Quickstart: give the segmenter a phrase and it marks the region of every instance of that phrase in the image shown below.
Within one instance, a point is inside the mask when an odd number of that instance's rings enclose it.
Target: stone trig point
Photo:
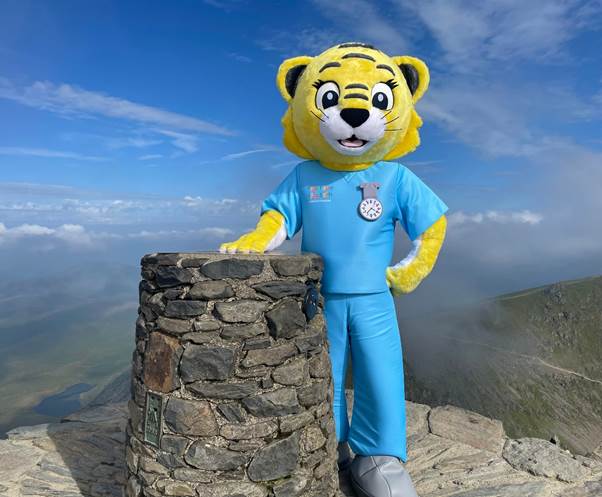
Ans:
[[[332,414],[332,381],[321,299],[317,300],[323,261],[316,255],[259,255],[204,253],[160,253],[143,256],[139,314],[136,324],[136,346],[133,359],[132,398],[129,403],[130,418],[126,430],[127,496],[280,497],[310,496],[329,497],[337,495],[336,439]]]

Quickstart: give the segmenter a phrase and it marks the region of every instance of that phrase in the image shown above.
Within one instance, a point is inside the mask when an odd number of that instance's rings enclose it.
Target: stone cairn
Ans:
[[[332,377],[319,287],[323,263],[317,255],[230,255],[214,253],[159,253],[143,256],[139,314],[136,324],[136,348],[133,355],[132,398],[129,402],[130,417],[126,432],[127,496],[270,497],[331,497],[337,495],[336,438],[332,413]],[[309,296],[318,297],[316,306],[307,303]]]

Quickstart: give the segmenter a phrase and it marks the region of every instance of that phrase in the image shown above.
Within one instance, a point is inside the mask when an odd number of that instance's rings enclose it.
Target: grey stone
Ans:
[[[235,403],[227,403],[225,404],[219,404],[217,407],[218,412],[228,421],[232,423],[241,423],[245,421],[245,412],[239,404]]]
[[[223,425],[220,429],[220,435],[229,440],[241,440],[261,438],[269,436],[276,432],[278,429],[278,425],[272,421],[264,421],[250,424],[229,424]]]
[[[269,373],[270,369],[265,366],[256,366],[258,367],[246,368],[241,369],[236,372],[236,376],[243,378],[263,378]]]
[[[157,332],[150,333],[148,348],[144,356],[143,376],[145,385],[150,389],[164,393],[168,393],[178,388],[180,384],[177,372],[178,364],[183,350],[177,339],[162,334]]]
[[[243,347],[243,350],[248,350],[265,349],[270,347],[272,343],[271,339],[268,337],[258,337],[245,340]]]
[[[602,496],[602,475],[600,481],[591,481],[573,488],[571,489],[563,489],[563,491],[553,497],[598,497]]]
[[[175,266],[159,266],[155,271],[155,280],[159,287],[165,288],[180,285],[184,283],[191,283],[194,278],[194,273],[190,269],[174,267]]]
[[[275,382],[285,385],[302,385],[308,374],[308,367],[307,360],[302,357],[300,358],[296,358],[276,368],[272,373],[272,377]]]
[[[318,354],[313,356],[309,359],[309,372],[312,377],[328,378],[331,374],[331,364],[329,355],[327,350],[325,349]]]
[[[234,296],[234,292],[231,286],[227,282],[218,280],[210,280],[206,281],[202,281],[194,284],[190,290],[187,296],[189,299],[208,300],[213,300],[227,298]]]
[[[195,320],[193,324],[194,330],[198,332],[206,332],[220,330],[221,326],[220,322],[216,320],[201,319],[199,320]]]
[[[314,417],[310,411],[304,411],[299,414],[281,417],[279,421],[280,427],[280,431],[285,434],[294,432],[306,426],[314,421]]]
[[[186,286],[176,286],[178,287],[173,287],[169,288],[164,291],[163,295],[166,300],[173,300],[180,299],[185,292]]]
[[[271,266],[278,275],[286,277],[287,276],[299,276],[307,274],[311,268],[311,262],[308,258],[296,256],[297,257],[287,257],[285,256],[280,258],[274,258],[270,260]]]
[[[188,438],[166,434],[161,437],[160,445],[162,450],[166,451],[178,456],[183,456],[187,446],[191,442]]]
[[[244,407],[252,414],[258,417],[281,416],[298,413],[301,408],[298,402],[294,390],[290,388],[281,388],[276,390],[248,397],[242,400]]]
[[[192,324],[190,320],[169,318],[161,316],[157,318],[157,325],[158,329],[174,335],[181,335],[188,332],[192,331]]]
[[[153,460],[147,457],[141,457],[139,461],[139,468],[149,473],[155,473],[161,475],[169,475],[169,470],[160,464]]]
[[[307,407],[312,406],[325,401],[327,399],[329,383],[325,380],[320,380],[308,385],[297,389],[297,393],[300,404]]]
[[[195,482],[208,483],[212,481],[213,474],[210,472],[196,469],[184,468],[178,468],[173,471],[173,478],[177,480],[188,482]]]
[[[250,479],[255,482],[276,480],[291,475],[297,467],[299,456],[299,441],[298,434],[294,434],[284,439],[276,441],[259,450],[250,463],[247,471]]]
[[[225,380],[230,376],[233,370],[235,361],[234,352],[230,349],[222,347],[214,347],[191,344],[186,347],[180,363],[180,372],[182,380],[188,383],[199,380]]]
[[[428,418],[429,428],[432,433],[448,439],[468,444],[476,448],[487,450],[500,455],[504,442],[504,432],[502,423],[498,420],[494,420],[464,409],[449,405],[432,408]]]
[[[252,276],[259,275],[263,270],[264,262],[259,260],[245,260],[238,258],[226,258],[221,260],[206,262],[201,268],[202,273],[211,278],[217,280],[227,278],[246,279]]]
[[[157,482],[157,487],[165,496],[176,497],[188,497],[195,496],[196,494],[192,487],[186,483],[182,482],[165,480],[160,480],[162,481]]]
[[[285,299],[277,304],[274,308],[267,312],[265,315],[271,335],[275,338],[292,338],[304,330],[306,323],[305,315],[300,309],[299,305],[294,299]]]
[[[428,417],[431,407],[427,405],[406,401],[406,412],[407,436],[416,435],[424,435],[429,432],[428,421]]]
[[[233,326],[225,326],[221,333],[221,337],[225,339],[234,340],[242,340],[266,333],[267,329],[263,323],[252,323],[252,324]]]
[[[516,469],[528,472],[537,476],[544,476],[548,478],[556,478],[561,481],[568,482],[581,481],[591,472],[574,458],[570,453],[547,441],[533,438],[522,438],[517,440],[507,440],[504,446],[502,455],[507,462]]]
[[[188,341],[199,345],[214,344],[219,338],[219,334],[211,332],[191,332],[185,334],[181,336],[181,341]]]
[[[179,253],[154,253],[152,254],[148,254],[142,257],[141,262],[142,265],[158,265],[162,266],[167,265],[167,266],[171,265],[175,266],[181,257]]]
[[[182,259],[181,266],[186,268],[193,267],[199,267],[209,260],[207,257],[204,257],[195,256],[191,257],[186,257]]]
[[[484,487],[462,491],[453,494],[453,497],[549,497],[551,489],[550,484],[544,481],[538,482],[529,482],[514,484],[503,484]]]
[[[265,302],[254,300],[238,300],[231,302],[216,302],[214,309],[218,318],[225,322],[234,323],[238,322],[247,323],[257,321],[265,309],[267,305]]]
[[[266,497],[268,492],[267,488],[265,486],[246,482],[219,482],[221,483],[210,486],[204,486],[201,494],[200,492],[199,497]]]
[[[233,441],[229,443],[229,449],[242,452],[253,452],[257,449],[266,445],[266,442],[262,439],[248,439],[250,440]]]
[[[193,401],[171,397],[168,401],[164,413],[165,424],[176,433],[188,435],[206,436],[210,436],[218,434],[218,428],[216,420],[209,403],[204,401]]]
[[[247,463],[249,457],[238,452],[223,448],[210,446],[205,442],[200,440],[193,443],[185,455],[185,459],[188,464],[199,469],[215,471],[227,471],[236,469]]]
[[[207,303],[202,301],[190,300],[172,300],[167,303],[164,313],[166,317],[178,318],[182,318],[198,316],[204,314],[207,308]]]
[[[306,453],[314,452],[322,447],[326,444],[326,439],[323,434],[321,429],[315,425],[311,425],[304,429],[301,438],[301,446],[302,450]]]
[[[274,497],[297,497],[303,494],[303,493],[308,486],[311,476],[306,473],[307,472],[297,471],[293,476],[274,485],[273,488]]]
[[[299,351],[302,353],[318,351],[323,346],[324,340],[324,335],[322,331],[317,333],[313,333],[300,336],[295,338],[295,343]]]
[[[214,399],[230,399],[232,400],[241,399],[257,392],[259,387],[256,381],[248,381],[241,383],[211,383],[195,382],[186,386],[189,390],[202,397]]]
[[[126,493],[128,497],[138,497],[140,496],[141,488],[140,484],[136,478],[135,476],[131,476],[128,480],[126,489]]]
[[[160,292],[151,296],[146,303],[143,303],[141,298],[141,304],[150,307],[152,311],[156,314],[161,315],[165,308],[165,304],[163,301],[163,296]]]
[[[243,367],[248,368],[261,365],[272,366],[281,364],[290,357],[296,355],[297,351],[294,345],[290,342],[282,345],[276,346],[266,349],[249,350],[246,356],[241,363]]]
[[[307,288],[305,284],[297,281],[281,281],[277,280],[275,281],[271,281],[259,283],[251,286],[257,291],[274,299],[281,299],[285,297],[300,296],[304,296],[306,292]]]

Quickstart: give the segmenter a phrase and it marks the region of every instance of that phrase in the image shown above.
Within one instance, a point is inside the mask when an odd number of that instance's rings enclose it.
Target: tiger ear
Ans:
[[[401,71],[406,81],[408,87],[412,95],[414,103],[418,101],[424,94],[428,87],[430,79],[428,67],[426,65],[423,61],[417,58],[409,56],[397,56],[392,58]]]
[[[305,69],[312,59],[312,57],[304,56],[300,56],[285,60],[280,66],[277,75],[276,83],[279,90],[285,100],[289,102],[294,96],[298,81]]]

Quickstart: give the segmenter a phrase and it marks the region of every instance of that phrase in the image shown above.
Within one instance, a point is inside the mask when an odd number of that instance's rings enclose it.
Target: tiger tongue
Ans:
[[[363,146],[365,143],[365,141],[354,137],[350,137],[352,138],[341,140],[340,139],[340,143],[345,146],[354,148]]]

